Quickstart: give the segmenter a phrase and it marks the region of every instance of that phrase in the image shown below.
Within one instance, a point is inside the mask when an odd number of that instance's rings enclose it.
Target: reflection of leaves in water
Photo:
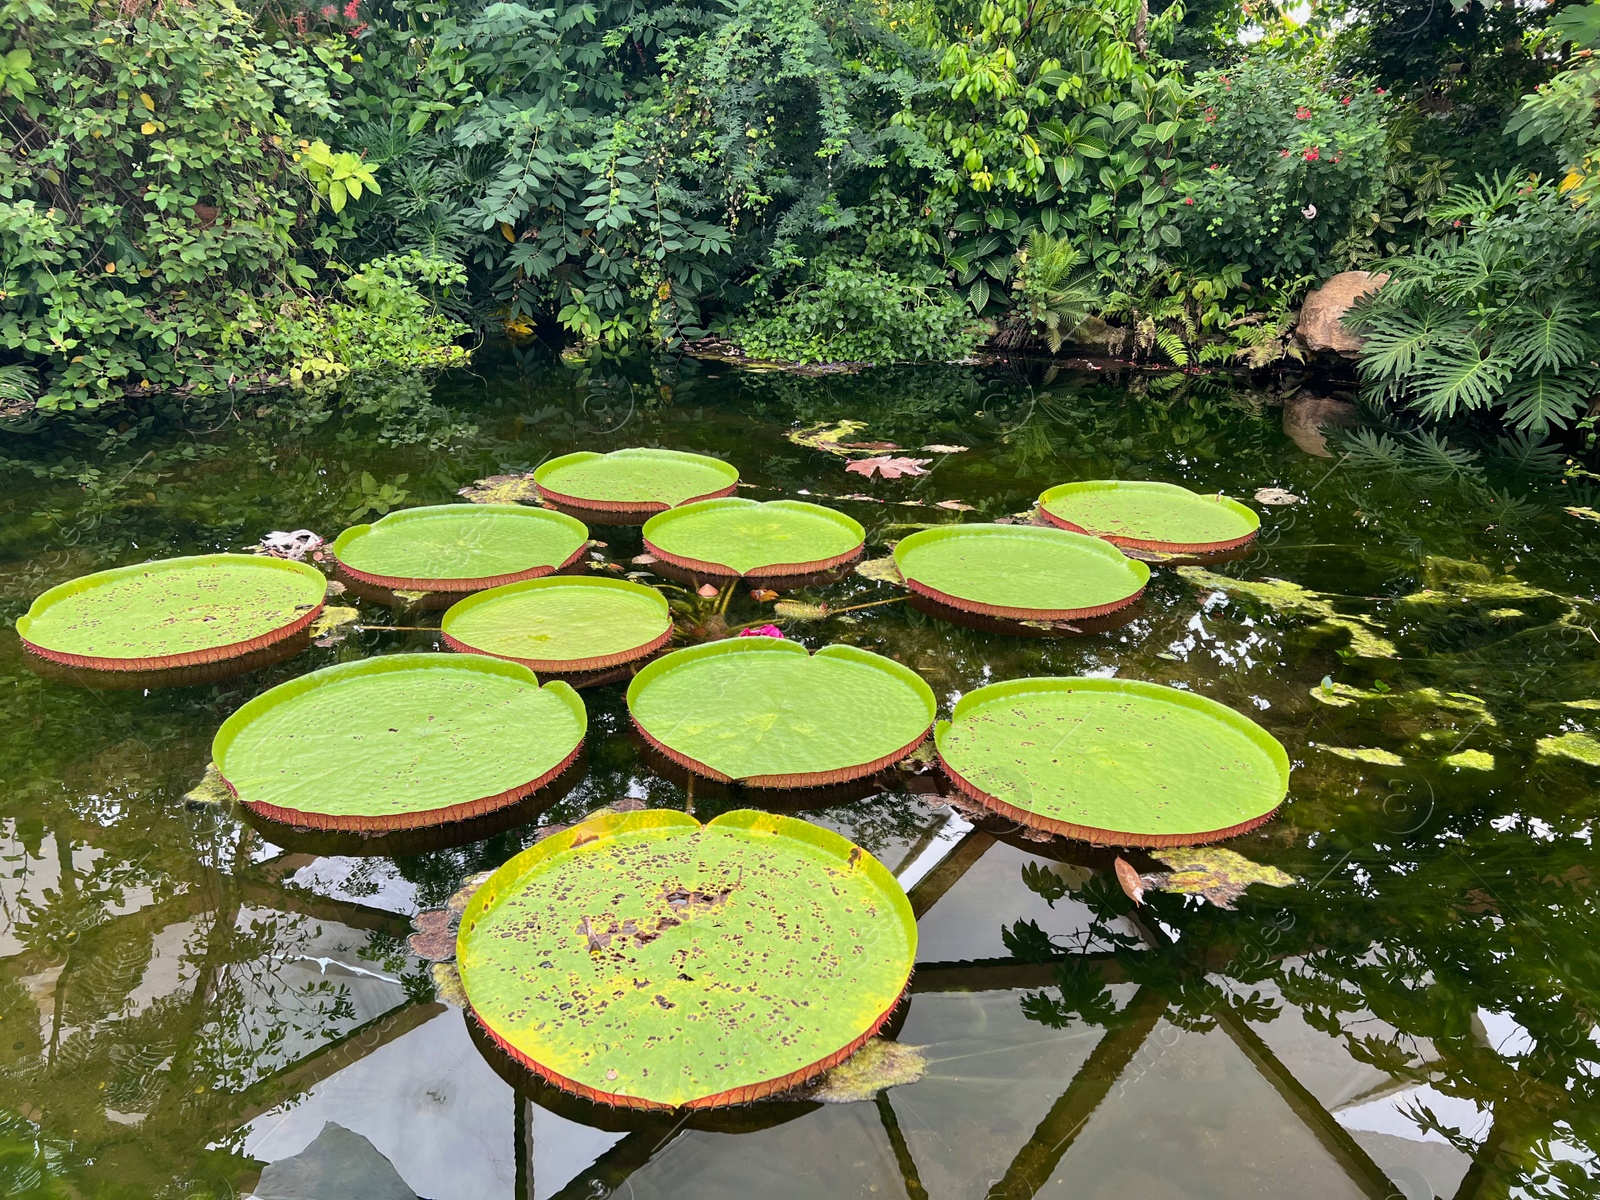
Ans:
[[[1013,926],[1002,926],[1001,936],[1003,945],[1011,956],[1023,962],[1038,963],[1051,961],[1059,957],[1063,951],[1037,923],[1031,920],[1018,920]]]
[[[1057,970],[1054,983],[1057,995],[1042,990],[1024,993],[1020,1000],[1022,1012],[1028,1019],[1056,1029],[1079,1023],[1103,1027],[1113,1022],[1118,1015],[1115,998],[1097,969],[1079,957],[1062,964]]]

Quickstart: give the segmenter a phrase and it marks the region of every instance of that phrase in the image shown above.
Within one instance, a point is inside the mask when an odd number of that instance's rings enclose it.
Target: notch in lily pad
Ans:
[[[609,524],[640,524],[654,514],[689,503],[733,495],[739,482],[739,470],[730,463],[705,455],[667,449],[630,448],[605,453],[583,451],[557,457],[535,468],[533,479],[543,500],[588,521]]]
[[[796,818],[744,810],[725,813],[704,825],[682,812],[654,810],[596,817],[546,839],[501,867],[473,896],[461,919],[456,952],[461,981],[473,1020],[504,1053],[551,1084],[598,1103],[641,1109],[702,1109],[749,1102],[788,1091],[849,1058],[885,1024],[905,994],[916,952],[916,923],[903,889],[881,862],[837,834]]]
[[[927,736],[937,708],[931,687],[910,669],[886,657],[848,645],[829,645],[812,654],[796,642],[758,636],[718,641],[675,651],[645,665],[630,685],[626,699],[635,727],[651,747],[682,767],[722,783],[737,782],[760,788],[803,788],[842,783],[871,775],[912,754]]]
[[[213,760],[240,803],[259,816],[296,828],[377,833],[416,829],[483,816],[515,804],[556,779],[579,757],[588,720],[583,702],[568,685],[557,680],[540,686],[532,671],[522,665],[477,655],[397,654],[330,667],[282,684],[246,703],[223,723],[213,742]]]
[[[961,792],[992,811],[1033,829],[1099,844],[1156,848],[1199,845],[1243,834],[1271,819],[1286,797],[1290,770],[1287,754],[1277,740],[1249,718],[1206,697],[1143,681],[1090,678],[1031,678],[989,685],[964,695],[935,733],[939,764]]]

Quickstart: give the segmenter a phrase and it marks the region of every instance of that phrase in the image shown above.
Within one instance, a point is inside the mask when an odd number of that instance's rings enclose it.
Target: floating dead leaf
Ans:
[[[419,958],[437,962],[453,958],[456,951],[456,936],[454,930],[445,930],[435,933],[414,933],[409,936],[407,944],[412,954]]]
[[[855,573],[863,577],[877,581],[903,585],[903,577],[896,567],[894,557],[890,555],[875,559],[864,560],[856,565]]]
[[[823,1075],[817,1083],[803,1090],[806,1099],[831,1103],[847,1103],[873,1100],[883,1089],[915,1083],[924,1077],[928,1064],[921,1047],[894,1042],[875,1037],[869,1040],[852,1056]]]
[[[868,442],[852,442],[840,444],[842,448],[854,451],[890,451],[902,449],[897,443],[882,441],[870,441]]]
[[[642,553],[635,556],[630,560],[632,564],[642,566],[654,564],[659,561],[655,555],[648,553]]]
[[[346,586],[342,581],[331,579],[327,582],[326,596],[330,598],[341,596],[345,594],[347,590]]]
[[[794,444],[838,455],[847,455],[850,451],[840,443],[866,427],[866,422],[845,420],[832,423],[823,422],[790,432],[786,437]]]
[[[820,620],[828,616],[830,611],[826,603],[813,603],[791,600],[778,600],[774,607],[775,615],[781,618],[804,621]]]
[[[408,604],[415,604],[431,594],[425,590],[395,590],[390,593],[396,598]]]
[[[457,966],[453,961],[434,963],[431,970],[437,1000],[451,1007],[466,1010],[469,1005]]]
[[[769,589],[762,588],[752,589],[750,595],[753,600],[764,603],[778,599],[778,593]]]
[[[1221,908],[1229,909],[1249,885],[1258,884],[1275,887],[1286,887],[1296,883],[1295,877],[1274,867],[1256,863],[1236,852],[1222,847],[1201,847],[1189,849],[1153,850],[1153,856],[1172,869],[1170,873],[1161,873],[1145,876],[1143,882],[1146,888],[1201,896]]]
[[[697,590],[697,594],[703,598],[713,598],[719,595],[719,589],[715,586],[708,583],[700,586]]]
[[[1302,497],[1281,488],[1267,487],[1256,490],[1253,498],[1259,503],[1272,506],[1287,506],[1302,502]]]
[[[458,490],[458,494],[473,503],[482,504],[508,504],[517,503],[535,505],[542,504],[533,477],[531,473],[496,475],[477,480],[471,485]]]
[[[303,562],[308,555],[322,548],[325,540],[309,529],[299,529],[290,532],[273,531],[264,536],[251,550],[255,554]]]
[[[920,448],[925,452],[936,454],[945,454],[960,453],[968,451],[969,447],[957,445],[930,444]]]
[[[1137,907],[1143,904],[1144,885],[1142,875],[1120,856],[1115,859],[1115,873],[1120,886]]]
[[[846,467],[847,471],[858,473],[870,478],[875,474],[888,479],[893,479],[905,476],[922,476],[930,473],[925,469],[931,459],[888,456],[879,456],[850,462]]]
[[[359,610],[348,606],[326,606],[310,628],[309,633],[316,645],[324,647],[338,644],[345,639],[350,631],[348,627],[359,618]]]
[[[1591,507],[1583,506],[1564,506],[1563,511],[1575,517],[1586,520],[1600,522],[1600,512]]]
[[[934,503],[934,507],[951,511],[963,512],[975,510],[973,506],[954,500],[945,500]]]
[[[201,779],[191,790],[183,795],[182,799],[188,803],[199,804],[223,804],[232,801],[233,794],[224,781],[220,772],[214,763],[208,763]]]
[[[446,902],[446,909],[458,917],[463,913],[473,894],[486,882],[493,872],[483,871],[472,875],[463,880],[461,887]]]

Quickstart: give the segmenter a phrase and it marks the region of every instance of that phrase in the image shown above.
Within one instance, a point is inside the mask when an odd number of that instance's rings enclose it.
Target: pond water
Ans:
[[[317,399],[256,398],[235,411],[174,408],[118,431],[0,434],[0,783],[0,1195],[104,1197],[319,1196],[486,1200],[604,1197],[1578,1196],[1600,1194],[1594,821],[1600,721],[1600,526],[1562,511],[1595,495],[1523,446],[1488,447],[1473,462],[1397,438],[1320,458],[1296,443],[1307,408],[1211,378],[1045,374],[1027,368],[936,368],[806,380],[678,361],[571,364],[503,347],[453,378],[358,384]],[[245,548],[271,530],[337,531],[396,507],[452,501],[460,487],[574,449],[636,445],[699,450],[736,461],[754,497],[809,496],[861,519],[873,554],[922,525],[1017,515],[1046,486],[1078,478],[1161,479],[1248,499],[1261,487],[1292,491],[1302,503],[1260,508],[1264,531],[1247,557],[1212,569],[1256,589],[1158,567],[1142,614],[1119,630],[1073,638],[1022,638],[955,626],[898,602],[786,627],[808,646],[845,641],[896,657],[930,681],[944,709],[979,683],[1029,675],[1109,674],[1185,686],[1250,714],[1286,745],[1295,769],[1279,818],[1230,847],[1296,877],[1292,887],[1253,886],[1234,908],[1155,891],[1137,913],[1115,883],[1112,852],[972,824],[923,778],[891,777],[864,797],[796,811],[852,837],[902,877],[919,917],[919,969],[888,1035],[926,1056],[925,1075],[855,1104],[771,1101],[715,1116],[627,1116],[557,1095],[487,1056],[406,945],[411,917],[534,841],[539,829],[621,801],[716,812],[737,798],[695,795],[650,769],[628,735],[622,684],[590,689],[587,773],[572,790],[484,840],[375,854],[361,843],[274,838],[224,806],[187,802],[220,721],[264,688],[334,662],[436,646],[431,632],[366,629],[245,676],[165,690],[92,690],[33,672],[9,626],[40,590],[91,570],[167,555]],[[947,447],[924,477],[867,480],[784,435],[806,422],[863,420],[862,439]],[[800,595],[843,607],[896,596],[888,583],[857,577]],[[631,570],[639,531],[604,527],[605,557]],[[772,613],[740,588],[727,619],[741,625]],[[438,623],[363,603],[364,625]]]

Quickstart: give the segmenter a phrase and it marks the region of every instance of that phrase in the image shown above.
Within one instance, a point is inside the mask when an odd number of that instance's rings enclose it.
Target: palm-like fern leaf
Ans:
[[[1514,376],[1515,360],[1493,353],[1483,354],[1475,343],[1467,339],[1466,344],[1454,353],[1443,351],[1429,355],[1420,363],[1414,402],[1426,415],[1434,418],[1455,416],[1458,412],[1487,408],[1504,392]]]
[[[1565,299],[1557,299],[1543,309],[1519,308],[1510,315],[1500,337],[1510,339],[1511,351],[1518,356],[1522,366],[1536,372],[1551,371],[1590,360],[1600,348],[1600,342],[1580,311]]]
[[[1582,369],[1563,372],[1545,371],[1521,383],[1510,391],[1505,420],[1515,429],[1542,434],[1553,428],[1565,428],[1588,407],[1591,401],[1600,391],[1600,372],[1593,369]]]

